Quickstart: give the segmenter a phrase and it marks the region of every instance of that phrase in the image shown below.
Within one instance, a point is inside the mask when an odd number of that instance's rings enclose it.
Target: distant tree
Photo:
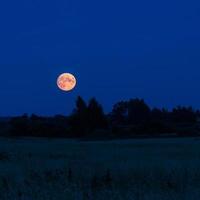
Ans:
[[[169,113],[168,110],[167,110],[163,108],[164,109],[154,108],[151,110],[151,121],[168,121],[170,116],[169,117]]]
[[[141,124],[148,120],[150,116],[150,110],[149,106],[145,103],[143,99],[141,99],[135,98],[137,99],[133,99],[129,100],[128,105],[128,120],[130,124]]]
[[[87,105],[81,96],[78,96],[76,103],[75,113],[81,116],[83,115],[84,117],[87,111]]]
[[[155,121],[159,120],[160,121],[163,117],[163,113],[160,109],[156,108],[153,108],[151,112],[151,120],[155,120]]]
[[[195,112],[197,117],[199,118],[200,116],[200,110],[196,110]]]
[[[194,111],[192,107],[185,107],[179,106],[173,109],[171,114],[172,118],[172,121],[176,123],[195,123],[197,120],[197,115],[195,111]]]
[[[93,98],[89,101],[88,108],[88,119],[89,127],[90,131],[92,131],[96,129],[103,129],[107,127],[107,120],[105,114],[104,114],[102,106],[99,104],[95,98]]]
[[[72,114],[68,117],[60,115],[57,115],[53,117],[43,117],[32,114],[30,117],[26,114],[19,117],[13,117],[5,126],[4,122],[0,122],[0,132],[10,131],[10,134],[14,136],[25,136],[48,137],[86,137],[93,133],[93,137],[121,137],[144,136],[157,136],[163,134],[163,136],[170,133],[180,136],[185,136],[198,135],[200,130],[199,126],[200,114],[200,110],[195,110],[191,107],[186,107],[180,106],[176,107],[171,111],[156,108],[152,109],[145,103],[143,99],[131,99],[128,101],[120,101],[114,104],[112,111],[109,115],[105,115],[102,107],[95,98],[90,99],[89,103],[87,105],[82,97],[78,96],[76,102],[76,106]]]
[[[16,136],[25,136],[30,134],[30,123],[29,118],[27,114],[25,114],[19,117],[14,117],[10,120],[11,130],[11,135]]]
[[[95,98],[92,98],[89,102],[88,107],[87,105],[80,95],[77,99],[76,103],[76,107],[70,117],[69,124],[71,128],[71,132],[73,136],[83,137],[89,134],[95,130],[98,129],[103,129],[107,127],[107,120],[105,115],[104,114],[102,106],[99,104]]]
[[[128,103],[125,101],[121,101],[115,104],[114,105],[112,111],[110,115],[111,121],[113,125],[123,125],[127,122],[128,110]]]
[[[88,112],[87,105],[83,99],[81,98],[83,97],[78,96],[76,103],[76,107],[73,112],[71,116],[70,115],[69,124],[71,126],[72,136],[81,136],[79,137],[86,135],[88,131]]]
[[[34,114],[33,113],[30,117],[31,122],[32,121],[36,121],[41,120],[41,117]]]
[[[29,119],[29,125],[30,129],[29,132],[29,136],[40,137],[69,137],[68,119],[69,118],[61,115],[57,115],[53,117],[42,117],[32,114]]]

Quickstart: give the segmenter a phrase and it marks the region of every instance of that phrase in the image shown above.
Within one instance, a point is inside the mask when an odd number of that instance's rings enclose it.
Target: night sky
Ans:
[[[24,113],[33,113],[42,115],[69,114],[74,107],[75,99],[79,94],[87,100],[91,97],[95,96],[104,107],[106,112],[110,111],[112,104],[119,100],[123,100],[136,97],[144,98],[150,106],[154,106],[171,108],[179,104],[184,105],[190,105],[200,109],[200,0],[169,0],[142,0],[138,1],[130,0],[125,1],[107,0],[96,1],[92,0],[58,0],[54,1],[48,0],[8,0],[0,2],[0,81],[0,116],[20,115]],[[60,91],[56,85],[57,76],[64,72],[70,72],[76,75],[78,83],[76,89],[69,93]]]

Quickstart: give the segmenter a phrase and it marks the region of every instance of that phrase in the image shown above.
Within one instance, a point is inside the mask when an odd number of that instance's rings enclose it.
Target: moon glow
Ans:
[[[69,73],[64,73],[60,75],[57,80],[57,84],[58,88],[64,91],[70,91],[74,89],[76,85],[76,80],[75,76]]]

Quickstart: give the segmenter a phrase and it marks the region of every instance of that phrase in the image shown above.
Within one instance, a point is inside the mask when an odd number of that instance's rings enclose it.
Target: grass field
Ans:
[[[169,200],[178,199],[199,200],[200,194],[200,140],[194,138],[180,139],[147,139],[135,140],[84,142],[72,140],[58,139],[11,139],[1,138],[0,143],[0,200],[76,200],[148,200]]]

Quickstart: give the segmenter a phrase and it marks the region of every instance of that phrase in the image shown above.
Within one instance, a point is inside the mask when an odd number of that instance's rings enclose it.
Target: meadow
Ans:
[[[200,140],[196,138],[158,139],[141,139],[123,140],[101,141],[82,141],[65,139],[21,138],[16,139],[0,138],[0,200],[7,200],[106,200],[168,200],[179,199],[184,200],[188,199],[193,200],[199,200],[200,194]]]

